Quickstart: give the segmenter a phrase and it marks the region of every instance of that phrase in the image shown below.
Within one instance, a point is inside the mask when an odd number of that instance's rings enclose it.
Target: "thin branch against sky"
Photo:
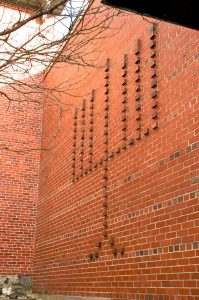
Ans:
[[[57,109],[58,124],[56,130],[57,134],[52,136],[52,141],[51,145],[48,149],[53,147],[56,137],[60,131],[60,127],[62,116],[62,112],[73,112],[74,105],[77,105],[79,99],[89,95],[89,91],[84,94],[76,92],[76,86],[87,76],[91,68],[99,68],[103,66],[96,65],[96,61],[95,57],[101,54],[101,50],[99,46],[99,40],[101,45],[108,39],[120,31],[122,24],[118,27],[113,25],[115,18],[122,15],[121,11],[104,6],[91,0],[60,0],[60,3],[67,2],[67,5],[60,15],[50,14],[48,9],[44,9],[42,16],[38,11],[31,16],[23,11],[12,10],[6,7],[0,9],[0,26],[2,22],[4,27],[0,27],[0,99],[8,111],[13,101],[17,105],[21,103],[37,105],[39,109],[51,106]],[[45,77],[53,63],[55,68],[64,67],[69,68],[72,64],[76,68],[83,67],[85,71],[83,76],[72,75],[60,81],[52,82],[51,88],[44,84],[44,75],[43,71],[46,70]],[[5,142],[2,149],[11,150],[16,150]],[[73,104],[67,100],[69,96],[75,100]],[[16,151],[24,151],[25,146]],[[28,147],[27,151],[31,151]]]
[[[88,1],[89,0],[68,0],[66,5],[60,16],[44,16],[41,24],[32,20],[17,30],[12,32],[4,38],[0,38],[0,72],[12,72],[15,79],[29,76],[31,74],[35,74],[44,70],[51,60],[59,50],[61,45],[61,41],[66,36],[72,28],[75,21],[83,10]],[[18,22],[27,18],[27,13],[4,7],[0,8],[1,31],[12,27]],[[38,56],[33,58],[33,57],[34,49]],[[45,44],[51,46],[50,49],[45,48]],[[30,58],[27,57],[27,51],[30,51]],[[44,46],[41,52],[41,45]],[[49,60],[49,52],[51,52]]]

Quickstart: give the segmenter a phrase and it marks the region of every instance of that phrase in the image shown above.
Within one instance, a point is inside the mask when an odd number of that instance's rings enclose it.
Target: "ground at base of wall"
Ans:
[[[20,276],[14,275],[8,276],[10,275],[6,276],[0,276],[0,300],[54,300],[110,300],[109,298],[93,297],[68,296],[56,295],[50,295],[34,293],[32,291],[32,278],[29,276]]]
[[[40,298],[43,300],[112,300],[109,298],[93,297],[89,297],[73,296],[57,295],[52,295],[42,294]]]
[[[40,300],[40,297],[32,293],[32,277],[28,276],[8,275],[6,276],[0,276],[0,300],[8,300],[12,299],[23,300]]]

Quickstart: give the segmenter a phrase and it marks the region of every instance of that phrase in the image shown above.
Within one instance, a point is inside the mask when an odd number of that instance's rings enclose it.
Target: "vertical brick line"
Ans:
[[[80,140],[81,138],[80,149],[80,175],[83,176],[84,172],[84,153],[85,137],[85,121],[86,105],[86,100],[84,100],[82,101],[81,116],[81,133]]]
[[[105,82],[104,87],[105,85],[105,90],[104,95],[105,93],[104,113],[104,158],[102,167],[103,169],[103,205],[102,203],[103,209],[103,216],[104,220],[103,225],[103,234],[104,238],[108,238],[108,225],[107,221],[108,215],[108,167],[109,147],[109,118],[110,100],[109,96],[110,92],[110,59],[108,58],[106,62],[105,73]]]
[[[109,92],[110,92],[109,88],[110,84],[109,80],[110,76],[109,72],[110,68],[110,62],[109,57],[106,62],[105,71],[105,78],[104,76],[105,81],[104,86],[105,88],[104,92],[105,96],[104,105],[104,159],[98,163],[101,165],[103,169],[103,199],[102,206],[103,212],[102,210],[103,218],[103,237],[106,238],[108,237],[108,220],[107,222],[108,214],[108,162],[108,155],[109,157],[108,149],[109,135],[108,137],[109,130],[108,132],[109,120]],[[96,246],[98,250],[94,253],[90,253],[89,256],[90,260],[93,261],[99,258],[99,251],[102,246],[102,241],[98,241],[96,245]],[[94,103],[95,92],[93,89],[92,94],[92,99],[91,103]],[[92,130],[93,128],[93,121],[89,124],[92,125]],[[92,105],[92,110],[93,112],[94,105]],[[90,108],[91,110],[91,105]]]
[[[128,118],[127,113],[128,109],[127,104],[128,101],[127,96],[128,92],[127,87],[127,74],[128,58],[127,54],[124,54],[123,60],[122,71],[123,69],[122,78],[122,84],[121,82],[122,88],[122,109],[121,114],[122,128],[121,126],[122,132],[122,138],[121,136],[122,144],[122,148],[126,148],[127,132],[127,120]]]
[[[141,97],[141,78],[140,74],[141,62],[140,54],[141,50],[141,40],[139,39],[138,38],[135,42],[135,47],[134,51],[135,59],[135,106],[136,118],[135,116],[136,124],[135,128],[136,130],[135,139],[138,140],[142,139],[141,138],[141,108],[142,110],[141,102],[142,98]]]
[[[157,24],[153,23],[152,23],[150,27],[150,50],[151,66],[150,64],[151,72],[151,96],[152,102],[151,107],[153,111],[151,117],[153,122],[152,123],[152,129],[154,129],[158,128],[158,120],[157,122],[158,116],[158,104],[157,99],[158,95],[157,82],[157,62],[156,58],[157,54],[156,47],[156,40],[157,28]]]
[[[95,94],[95,90],[92,90],[92,93],[90,101],[90,111],[89,113],[90,117],[89,124],[90,122],[89,133],[89,171],[93,170],[92,169],[93,159],[93,138],[94,122],[94,106]]]
[[[73,121],[73,147],[72,164],[72,173],[73,179],[72,178],[73,183],[75,181],[76,171],[76,155],[77,139],[77,118],[78,112],[77,107],[74,112]]]

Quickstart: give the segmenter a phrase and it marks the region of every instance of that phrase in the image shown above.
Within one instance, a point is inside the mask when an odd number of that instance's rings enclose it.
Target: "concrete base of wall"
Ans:
[[[24,290],[28,290],[32,288],[32,278],[31,276],[13,275],[0,275],[0,287],[3,287],[5,283],[6,280],[7,282],[7,284],[11,286],[20,288]]]

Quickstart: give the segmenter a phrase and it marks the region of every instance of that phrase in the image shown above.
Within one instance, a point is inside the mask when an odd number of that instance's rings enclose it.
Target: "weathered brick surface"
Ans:
[[[114,300],[124,299],[135,300],[198,300],[199,283],[198,278],[198,256],[199,246],[198,223],[198,155],[199,151],[198,132],[198,79],[197,75],[198,43],[198,32],[158,21],[157,34],[150,40],[150,23],[135,15],[129,14],[115,20],[112,27],[117,28],[121,26],[119,33],[96,44],[88,45],[93,52],[89,54],[99,67],[95,69],[64,65],[60,68],[53,67],[46,79],[46,86],[56,85],[64,80],[69,84],[65,91],[77,97],[62,95],[60,99],[66,104],[72,104],[72,109],[66,105],[62,116],[60,133],[56,135],[59,119],[57,110],[50,108],[45,111],[43,135],[43,146],[48,147],[55,143],[51,151],[42,153],[40,175],[40,185],[37,224],[34,287],[35,291],[47,291],[51,294],[59,294],[81,296],[109,297]],[[137,39],[141,40],[140,52],[134,51]],[[128,63],[122,70],[124,53],[128,55]],[[93,103],[90,101],[92,88],[96,90]],[[105,102],[108,78],[109,102]],[[105,72],[107,59],[110,58],[110,67]],[[86,99],[86,107],[82,107],[82,99]],[[78,107],[77,119],[72,115]],[[142,87],[137,92],[137,83]],[[156,57],[153,56],[152,51],[156,51]],[[126,71],[126,76],[122,77],[123,71]],[[141,100],[137,99],[139,92]],[[157,84],[152,81],[157,79]]]
[[[15,101],[8,101],[5,97],[1,95],[0,102],[0,274],[8,275],[12,274],[23,275],[32,275],[32,269],[35,234],[35,225],[36,203],[38,196],[38,177],[39,161],[40,155],[39,151],[31,151],[34,149],[40,148],[41,140],[42,106],[37,103],[17,102],[23,100],[23,96],[17,94],[10,86],[3,86],[0,90]],[[34,94],[33,93],[32,100],[42,101],[42,97]],[[40,76],[34,80],[41,80]]]

